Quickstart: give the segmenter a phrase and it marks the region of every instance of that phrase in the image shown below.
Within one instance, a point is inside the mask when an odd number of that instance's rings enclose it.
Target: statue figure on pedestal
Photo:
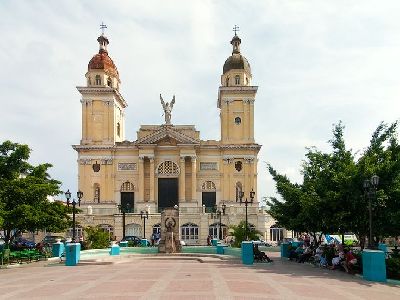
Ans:
[[[164,111],[165,119],[165,124],[170,125],[171,123],[171,115],[174,103],[175,103],[175,95],[174,95],[172,100],[170,103],[168,102],[165,103],[160,93],[160,100]]]

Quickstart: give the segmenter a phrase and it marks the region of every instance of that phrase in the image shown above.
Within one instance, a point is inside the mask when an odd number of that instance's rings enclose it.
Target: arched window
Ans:
[[[100,203],[100,185],[97,183],[95,183],[94,186],[94,202]]]
[[[249,85],[249,79],[250,78],[246,77],[246,85]]]
[[[133,223],[131,224],[127,224],[125,227],[125,235],[128,236],[133,236],[142,237],[142,229],[141,225]]]
[[[118,137],[120,137],[121,131],[121,127],[119,121],[117,124],[117,133]]]
[[[103,230],[103,231],[108,233],[109,237],[109,240],[112,240],[114,236],[114,230],[113,226],[112,226],[108,224],[102,224],[98,225],[99,228]]]
[[[236,185],[236,201],[239,201],[242,193],[242,186],[241,182],[237,182]]]
[[[87,79],[87,84],[90,85],[91,85],[91,78],[89,75]]]
[[[220,240],[224,239],[227,236],[228,232],[228,227],[224,224],[222,223],[220,228],[219,222],[218,222],[211,224],[209,227],[209,234],[211,237],[212,238],[216,238]]]
[[[237,75],[235,77],[235,85],[239,85],[240,83],[240,77],[241,76]]]
[[[205,181],[202,185],[202,190],[205,191],[215,191],[216,189],[215,183],[211,181]]]
[[[191,223],[187,223],[181,226],[181,239],[185,241],[186,244],[196,244],[198,243],[199,235],[199,227],[195,224]]]
[[[101,79],[100,75],[96,75],[95,78],[96,85],[101,85]]]
[[[160,223],[153,225],[153,234],[160,234],[161,230],[161,223]]]
[[[107,80],[107,85],[110,87],[112,87],[112,81],[110,77],[108,77]]]
[[[236,163],[235,161],[235,168],[239,173],[241,171],[243,166],[242,167],[242,162],[241,161],[237,161]]]
[[[134,191],[134,185],[128,181],[124,182],[121,186],[121,192],[125,192]]]
[[[165,161],[160,164],[157,169],[157,174],[160,176],[167,176],[165,177],[171,176],[175,177],[175,176],[179,175],[180,171],[178,166],[175,162],[171,161],[167,160],[169,161]]]
[[[283,234],[283,228],[278,227],[277,224],[275,224],[270,227],[270,240],[273,241],[278,242],[282,241],[284,237]]]
[[[229,77],[227,77],[226,80],[226,86],[229,86]]]
[[[75,226],[75,235],[78,240],[82,237],[83,237],[83,229],[80,225],[76,225],[78,226]],[[69,228],[68,230],[67,228],[67,236],[71,238],[73,237],[73,228]]]

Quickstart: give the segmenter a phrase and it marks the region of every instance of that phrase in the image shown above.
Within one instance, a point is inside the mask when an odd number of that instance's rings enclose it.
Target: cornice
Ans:
[[[123,97],[118,90],[113,88],[107,87],[88,87],[76,86],[77,89],[82,95],[87,94],[99,93],[102,94],[112,94],[116,96],[121,105],[125,108],[128,106],[127,102],[125,101]]]

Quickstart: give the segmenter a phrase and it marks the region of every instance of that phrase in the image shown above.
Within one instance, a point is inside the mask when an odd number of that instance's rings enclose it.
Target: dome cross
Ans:
[[[101,24],[100,23],[100,28],[102,32],[102,35],[104,35],[104,32],[107,27],[107,26],[108,25],[104,24],[103,20]]]
[[[235,34],[236,37],[238,31],[240,31],[238,26],[236,25],[234,25],[233,30]]]

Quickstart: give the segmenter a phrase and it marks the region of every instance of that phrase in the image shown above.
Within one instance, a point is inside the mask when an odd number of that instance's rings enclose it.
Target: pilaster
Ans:
[[[144,158],[146,157],[142,156],[139,156],[138,173],[139,171],[139,199],[137,199],[141,202],[144,201]]]
[[[180,159],[180,165],[179,184],[179,202],[184,202],[185,200],[185,189],[186,191],[185,184],[185,179],[186,181],[185,174],[185,156],[181,156]]]
[[[197,199],[196,195],[197,185],[197,179],[196,172],[197,174],[196,161],[196,156],[191,156],[191,160],[192,164],[191,168],[192,170],[192,201],[196,201]]]
[[[155,200],[155,174],[154,161],[154,157],[149,157],[150,163],[150,202],[154,202]]]

